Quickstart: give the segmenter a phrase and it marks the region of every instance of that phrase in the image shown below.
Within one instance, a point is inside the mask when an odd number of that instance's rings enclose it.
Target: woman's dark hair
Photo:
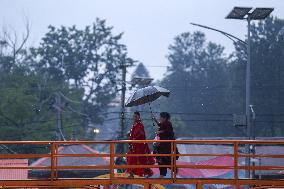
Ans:
[[[168,120],[170,119],[170,114],[167,112],[161,112],[160,115],[160,117],[165,118]]]
[[[137,111],[135,111],[134,114],[139,116],[140,118],[140,113]]]

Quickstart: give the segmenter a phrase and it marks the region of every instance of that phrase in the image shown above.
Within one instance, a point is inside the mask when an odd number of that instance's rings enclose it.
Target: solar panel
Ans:
[[[275,9],[271,8],[256,8],[250,15],[250,19],[254,20],[265,19],[268,15],[269,17],[269,14]]]
[[[230,12],[226,18],[229,19],[244,19],[244,18],[249,12],[252,8],[250,7],[234,7],[232,11]]]

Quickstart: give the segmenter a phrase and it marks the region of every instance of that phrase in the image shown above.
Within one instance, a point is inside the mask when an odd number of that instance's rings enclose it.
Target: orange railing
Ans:
[[[0,159],[29,159],[48,158],[51,164],[47,166],[30,166],[26,167],[20,166],[4,166],[0,167],[0,171],[5,170],[25,169],[30,170],[45,170],[50,172],[48,178],[34,179],[29,178],[17,180],[13,179],[7,180],[0,180],[0,187],[8,188],[27,187],[32,188],[34,187],[39,188],[43,187],[47,188],[74,187],[80,188],[95,185],[100,185],[104,186],[116,184],[139,184],[144,186],[144,188],[148,188],[153,184],[193,184],[199,189],[204,185],[213,184],[232,185],[238,188],[246,186],[254,187],[269,186],[284,186],[284,180],[280,179],[273,179],[239,178],[240,171],[249,171],[258,170],[266,171],[271,170],[279,172],[284,169],[284,165],[279,165],[275,166],[271,165],[240,165],[240,158],[272,158],[279,159],[284,158],[284,151],[277,154],[262,153],[262,154],[253,153],[247,154],[241,151],[244,145],[260,145],[265,146],[284,145],[284,141],[276,140],[177,140],[159,141],[162,142],[171,142],[172,154],[115,154],[116,145],[126,145],[131,142],[140,143],[149,143],[158,142],[152,140],[134,141],[124,140],[122,141],[0,141],[1,145],[11,146],[22,145],[45,146],[49,148],[48,152],[43,154],[32,154],[28,153],[18,154],[14,154],[4,153],[0,154]],[[176,147],[182,144],[187,145],[228,145],[232,147],[232,153],[204,153],[200,154],[194,153],[184,153],[178,155],[181,157],[219,157],[225,156],[232,157],[234,161],[233,165],[207,165],[185,164],[177,164],[176,157]],[[167,167],[171,167],[171,174],[170,178],[126,178],[116,177],[115,170],[126,168],[136,168],[138,167],[147,167],[152,168]],[[171,156],[172,161],[171,165],[115,165],[115,158],[122,156]],[[216,170],[221,169],[229,169],[233,171],[233,178],[207,178],[206,176],[202,178],[179,178],[176,172],[176,168],[197,169],[212,169]],[[82,154],[77,153],[63,154],[59,153],[59,147],[66,145],[80,145],[78,144],[91,145],[109,145],[109,151],[104,153]],[[59,165],[59,159],[65,157],[90,157],[95,158],[102,157],[109,158],[109,163],[106,165],[86,165],[82,166],[74,165],[63,166]],[[58,172],[62,170],[107,170],[109,173],[109,178],[60,178]]]

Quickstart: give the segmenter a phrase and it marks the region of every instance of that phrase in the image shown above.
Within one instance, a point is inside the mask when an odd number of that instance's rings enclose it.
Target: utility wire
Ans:
[[[65,100],[73,103],[82,104],[82,102],[76,101],[71,99],[67,97],[61,92],[58,93],[65,99]]]

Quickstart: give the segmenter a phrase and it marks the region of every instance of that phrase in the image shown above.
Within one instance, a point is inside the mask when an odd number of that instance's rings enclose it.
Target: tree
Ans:
[[[42,76],[31,71],[27,72],[28,68],[18,67],[14,65],[11,72],[5,73],[3,71],[0,77],[1,81],[0,86],[1,87],[0,92],[0,117],[1,131],[0,138],[3,140],[50,140],[54,139],[54,130],[56,123],[56,114],[54,106],[55,104],[54,91],[61,90],[66,95],[73,99],[80,99],[84,96],[77,91],[69,89],[69,84],[66,82],[63,83],[45,80]],[[66,108],[62,122],[64,122],[66,138],[69,138],[71,131],[70,127],[73,125],[79,125],[83,118],[78,119],[78,115],[71,112]],[[77,132],[82,133],[82,129],[79,128]]]
[[[80,30],[75,27],[67,28],[63,26],[59,28],[49,26],[49,31],[44,37],[39,46],[28,49],[24,45],[20,45],[21,49],[16,55],[15,59],[14,49],[8,46],[4,40],[0,43],[1,47],[0,62],[0,121],[1,129],[0,138],[3,140],[53,140],[57,121],[56,114],[61,111],[61,121],[63,124],[63,134],[66,139],[70,139],[72,134],[72,130],[76,130],[78,139],[86,137],[85,133],[89,128],[91,122],[95,123],[103,121],[105,108],[108,103],[116,94],[116,87],[119,83],[120,68],[122,64],[132,64],[133,60],[128,57],[125,45],[120,43],[121,34],[115,35],[112,34],[112,27],[106,26],[105,21],[97,19],[93,25]],[[61,103],[57,102],[59,96]]]
[[[229,105],[226,95],[228,83],[227,62],[227,58],[223,55],[224,48],[221,46],[211,42],[206,42],[204,34],[200,32],[194,32],[193,34],[186,32],[175,37],[173,44],[169,46],[169,52],[168,59],[170,63],[166,77],[160,83],[171,91],[171,96],[164,104],[163,110],[167,110],[170,112],[184,112],[185,114],[180,115],[178,122],[182,122],[183,127],[190,127],[190,133],[182,132],[183,136],[200,135],[210,135],[209,129],[213,131],[218,135],[224,135],[224,129],[217,130],[216,127],[221,125],[228,124],[226,121],[222,121],[227,113],[226,107]],[[183,131],[182,126],[178,131]],[[206,119],[212,120],[210,122],[206,121]],[[216,120],[216,123],[211,119]]]
[[[136,67],[132,75],[132,78],[137,77],[150,77],[149,71],[148,70],[144,65],[143,63],[139,63]]]
[[[4,26],[2,27],[2,31],[0,34],[0,45],[1,69],[6,71],[7,72],[11,71],[11,68],[15,66],[15,65],[20,66],[21,66],[21,59],[22,61],[25,56],[26,50],[26,44],[28,40],[30,33],[30,25],[28,20],[27,18],[25,25],[25,32],[22,33],[20,39],[19,35],[15,29],[6,27]]]
[[[102,116],[98,113],[106,110],[107,105],[115,96],[117,92],[116,89],[120,69],[122,64],[132,64],[133,60],[128,57],[126,46],[119,42],[123,34],[113,35],[112,27],[106,26],[105,20],[96,19],[92,26],[88,26],[82,30],[78,29],[74,26],[68,28],[63,26],[56,28],[52,26],[49,26],[49,30],[42,40],[43,40],[38,48],[32,48],[29,60],[38,74],[45,74],[52,80],[60,80],[68,82],[76,88],[83,89],[84,93],[82,112],[88,116],[92,122],[102,121]]]

